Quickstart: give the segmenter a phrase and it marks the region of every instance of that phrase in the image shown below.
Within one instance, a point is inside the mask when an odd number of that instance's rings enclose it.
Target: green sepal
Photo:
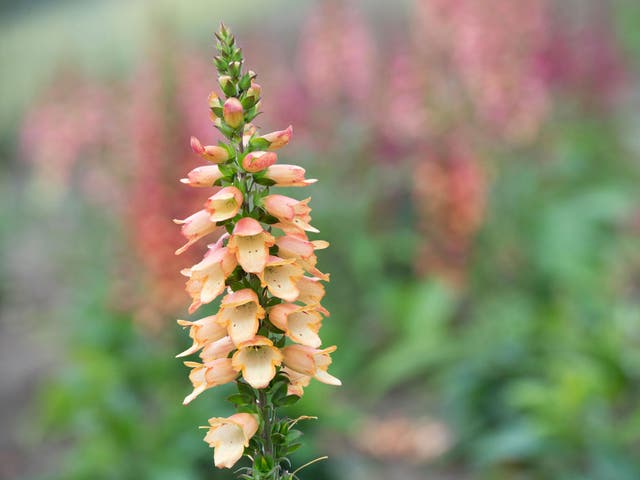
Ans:
[[[244,91],[245,91],[251,86],[251,82],[252,78],[249,73],[245,73],[240,79],[238,84],[240,89]]]
[[[229,126],[225,123],[221,123],[220,125],[216,125],[216,128],[224,135],[229,138],[231,138],[236,130]]]
[[[269,178],[267,178],[263,176],[254,176],[254,181],[260,185],[269,187],[275,185],[276,183],[275,181]]]
[[[245,97],[241,99],[241,103],[245,111],[249,111],[251,108],[255,106],[259,99],[253,96],[245,96]]]
[[[221,107],[210,107],[211,110],[216,117],[221,118],[223,117],[223,108]]]
[[[249,147],[253,150],[263,150],[267,148],[271,145],[271,142],[261,137],[255,137],[249,140]]]
[[[240,406],[247,405],[252,403],[253,399],[252,397],[244,394],[239,393],[231,395],[227,399],[228,401],[236,405],[236,406]]]

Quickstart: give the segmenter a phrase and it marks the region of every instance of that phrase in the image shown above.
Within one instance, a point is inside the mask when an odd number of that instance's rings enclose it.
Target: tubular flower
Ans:
[[[295,259],[283,259],[271,255],[263,271],[258,274],[262,287],[266,287],[271,294],[276,297],[289,302],[296,300],[299,295],[299,290],[296,285],[297,281],[303,277],[303,271],[301,267],[295,263]]]
[[[228,244],[229,250],[236,255],[238,262],[245,272],[252,273],[259,273],[264,270],[269,256],[269,248],[275,244],[275,240],[273,236],[264,230],[261,224],[248,216],[239,220],[234,229]]]
[[[230,219],[237,215],[243,202],[243,196],[238,188],[230,186],[222,189],[210,197],[205,204],[205,209],[210,215],[210,222],[219,222]]]
[[[242,161],[242,167],[248,172],[255,173],[266,169],[274,165],[277,160],[277,156],[274,152],[259,151],[251,152],[246,155]]]
[[[195,187],[212,187],[216,181],[223,177],[222,173],[217,165],[208,165],[195,168],[187,174],[187,178],[179,180],[183,183]]]
[[[290,235],[284,235],[277,239],[276,244],[278,247],[278,255],[283,258],[294,258],[301,267],[307,272],[325,281],[329,281],[329,275],[325,275],[316,268],[317,258],[314,253],[315,250],[327,248],[329,246],[328,242],[318,240],[313,242]]]
[[[232,365],[237,371],[241,371],[245,381],[254,388],[259,389],[265,388],[274,377],[276,373],[276,367],[282,363],[283,356],[279,349],[273,345],[273,342],[267,338],[262,336],[255,336],[253,339],[238,346],[238,351],[232,356]]]
[[[216,315],[203,318],[194,322],[183,320],[177,320],[177,323],[181,326],[186,327],[190,327],[189,335],[193,340],[193,345],[188,349],[176,356],[181,357],[193,354],[211,342],[214,342],[226,336],[227,334],[227,330],[216,322]]]
[[[232,468],[238,460],[242,457],[244,450],[248,445],[250,439],[254,436],[258,429],[259,423],[255,415],[244,413],[238,413],[226,418],[209,418],[209,424],[210,426],[204,440],[210,447],[214,448],[214,462],[216,467],[221,468]]]
[[[275,194],[264,197],[264,206],[268,213],[275,217],[285,226],[292,226],[303,231],[318,233],[319,231],[310,225],[311,218],[309,214],[311,209],[308,205],[310,198],[301,201],[281,195]]]
[[[269,144],[269,150],[276,150],[282,147],[287,145],[291,139],[293,132],[293,127],[290,125],[284,130],[272,132],[262,136],[259,138],[266,140]]]
[[[190,278],[187,282],[187,290],[193,300],[188,313],[192,313],[203,304],[210,303],[224,291],[226,279],[236,267],[237,263],[235,256],[225,247],[221,247],[212,249],[207,253],[202,261],[190,268],[184,270],[180,273]]]
[[[336,350],[337,347],[333,346],[321,350],[304,345],[290,345],[282,349],[282,353],[285,365],[292,370],[305,375],[311,376],[323,383],[334,385],[341,385],[341,381],[327,372],[328,367],[332,362],[329,354]]]
[[[273,325],[285,332],[288,337],[295,342],[304,345],[316,348],[320,346],[322,342],[318,334],[322,320],[322,315],[314,306],[306,307],[288,303],[282,303],[271,308],[269,312],[269,319]]]
[[[221,303],[221,307],[216,319],[219,324],[226,328],[231,339],[235,345],[252,340],[255,336],[258,330],[260,321],[265,315],[265,311],[260,304],[257,294],[251,289],[247,288],[229,294],[224,297]]]
[[[209,213],[205,210],[201,210],[182,220],[174,219],[174,223],[182,225],[181,232],[183,236],[187,239],[187,243],[174,252],[178,255],[182,253],[201,238],[202,238],[216,230],[216,223],[211,221]]]
[[[217,164],[226,162],[229,158],[228,152],[225,148],[218,146],[209,145],[204,147],[197,138],[192,136],[190,141],[192,150],[203,158],[213,163]]]
[[[193,392],[183,399],[183,405],[187,405],[201,393],[206,390],[213,387],[231,382],[237,377],[238,373],[232,366],[231,359],[227,358],[220,358],[204,364],[200,364],[195,362],[185,362],[185,365],[192,368],[189,378],[192,383],[194,388]]]
[[[317,182],[317,179],[305,179],[305,169],[299,166],[281,164],[283,165],[272,165],[267,168],[264,174],[264,177],[274,182],[275,186],[284,187],[302,187],[310,185]]]
[[[329,275],[318,270],[315,251],[329,246],[328,242],[308,239],[307,234],[318,230],[311,226],[309,199],[301,200],[269,193],[269,187],[309,186],[316,181],[305,177],[305,170],[295,165],[275,165],[278,156],[273,151],[286,145],[292,137],[292,127],[261,136],[253,121],[260,112],[261,87],[254,81],[256,74],[250,70],[243,72],[242,53],[228,29],[223,25],[217,35],[219,54],[213,60],[220,75],[218,81],[223,96],[209,94],[208,103],[213,124],[226,139],[217,146],[203,146],[194,136],[190,145],[196,153],[217,164],[194,168],[181,182],[191,187],[221,187],[206,200],[203,209],[183,220],[176,220],[188,242],[175,253],[181,253],[198,240],[219,230],[227,230],[212,244],[200,262],[180,272],[187,277],[186,291],[192,297],[189,314],[225,293],[217,313],[194,321],[178,320],[179,326],[188,327],[192,344],[179,357],[198,354],[201,362],[184,362],[191,369],[189,377],[194,390],[183,400],[186,405],[207,389],[234,381],[239,392],[228,399],[244,411],[228,418],[211,418],[205,440],[214,450],[215,466],[230,469],[245,454],[252,462],[252,478],[294,478],[297,471],[289,471],[291,464],[284,452],[290,451],[290,440],[300,433],[292,429],[296,421],[278,416],[278,407],[296,402],[312,378],[337,386],[341,382],[326,372],[335,347],[319,350],[322,342],[319,334],[323,319],[330,313],[319,304],[326,292],[321,282],[329,280]]]

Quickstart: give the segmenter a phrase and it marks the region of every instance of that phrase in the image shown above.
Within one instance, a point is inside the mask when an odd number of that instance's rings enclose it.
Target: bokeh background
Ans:
[[[333,274],[325,304],[332,313],[323,330],[326,344],[338,344],[332,371],[344,380],[342,389],[315,384],[289,414],[317,415],[321,420],[306,424],[305,446],[294,459],[299,464],[327,452],[331,458],[310,468],[302,478],[329,479],[467,480],[484,479],[637,480],[640,476],[640,95],[640,4],[635,0],[608,0],[184,1],[0,1],[0,373],[0,479],[187,480],[231,478],[212,467],[211,453],[197,428],[211,416],[230,413],[225,387],[208,391],[186,409],[180,401],[190,390],[186,367],[172,357],[190,342],[174,322],[185,315],[187,300],[178,271],[196,258],[173,257],[181,238],[171,220],[192,213],[204,199],[176,181],[199,162],[187,145],[190,134],[212,141],[219,137],[208,119],[206,97],[215,84],[212,35],[221,20],[232,27],[265,92],[259,125],[269,132],[294,124],[294,140],[280,155],[281,162],[302,164],[320,182],[312,187],[315,224],[333,247],[320,253],[322,270]]]

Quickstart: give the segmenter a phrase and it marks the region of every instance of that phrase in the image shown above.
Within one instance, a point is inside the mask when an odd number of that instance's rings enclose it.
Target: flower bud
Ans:
[[[245,170],[253,173],[261,171],[273,165],[277,160],[277,155],[272,152],[258,151],[247,153],[242,162],[242,165]]]
[[[244,119],[244,113],[243,108],[240,102],[237,98],[231,97],[226,100],[223,107],[223,117],[225,121],[230,127],[235,128],[239,127],[243,123]]]
[[[225,95],[232,96],[236,95],[236,89],[231,77],[227,75],[221,75],[218,80],[221,88]]]
[[[287,129],[279,131],[272,132],[260,137],[270,142],[269,150],[276,150],[288,144],[292,136],[293,130],[291,124]]]
[[[208,165],[195,168],[188,173],[187,177],[180,180],[183,183],[195,187],[211,187],[219,179],[223,176],[217,165]]]
[[[275,182],[276,186],[287,187],[291,187],[306,186],[315,183],[317,179],[305,179],[305,169],[299,166],[282,164],[280,165],[274,165],[267,167],[264,177],[269,179]]]
[[[247,96],[249,97],[253,97],[257,100],[260,97],[261,93],[261,87],[258,83],[254,82],[252,82],[250,87],[247,91]]]
[[[209,108],[218,108],[222,107],[222,103],[220,101],[219,97],[216,93],[216,92],[213,91],[209,94],[208,98],[208,102]]]
[[[191,147],[194,152],[202,157],[207,160],[213,163],[223,163],[229,159],[229,153],[225,148],[218,146],[211,145],[203,146],[197,138],[192,136],[190,142]]]

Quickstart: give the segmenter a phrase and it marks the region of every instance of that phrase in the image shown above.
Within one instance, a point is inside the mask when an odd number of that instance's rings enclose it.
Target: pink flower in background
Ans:
[[[474,237],[484,220],[487,190],[487,182],[485,173],[477,157],[456,138],[437,152],[428,152],[417,166],[414,175],[414,197],[419,219],[418,229],[425,237],[416,266],[417,272],[422,275],[438,275],[458,285],[464,281],[465,269]]]
[[[301,35],[298,56],[298,62],[303,85],[308,95],[319,107],[330,108],[340,107],[340,103],[334,103],[341,100],[358,109],[365,109],[372,97],[375,77],[375,51],[374,42],[361,11],[346,2],[331,1],[319,3],[317,9],[309,14]]]
[[[473,0],[421,0],[418,4],[419,29],[425,31],[429,38],[436,38],[458,74],[458,79],[466,89],[480,121],[487,122],[508,140],[515,142],[527,142],[534,138],[548,112],[549,106],[548,92],[544,77],[537,70],[537,60],[548,34],[548,20],[546,0],[488,0],[481,2]]]

